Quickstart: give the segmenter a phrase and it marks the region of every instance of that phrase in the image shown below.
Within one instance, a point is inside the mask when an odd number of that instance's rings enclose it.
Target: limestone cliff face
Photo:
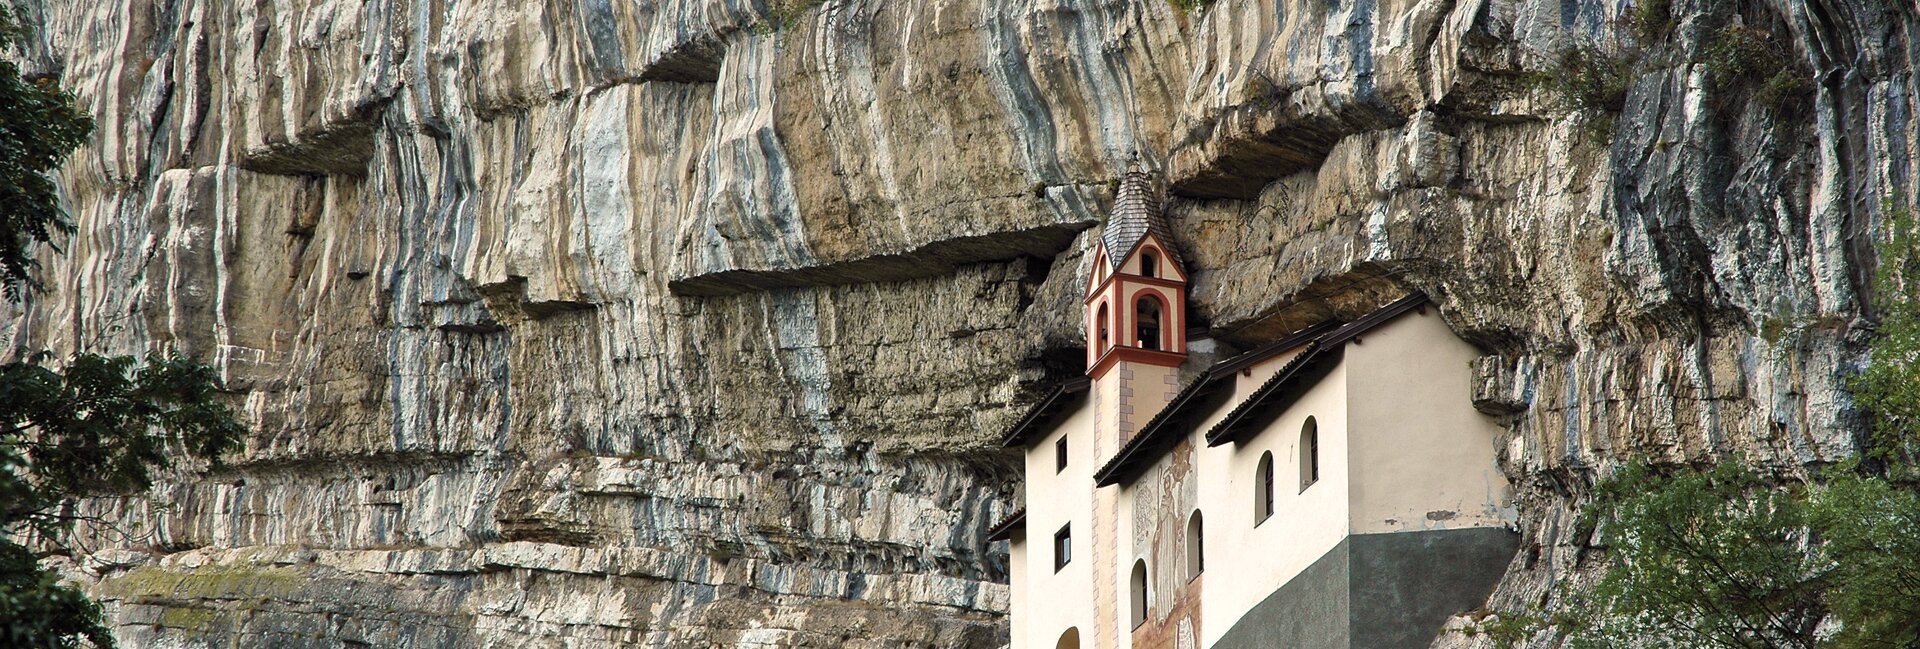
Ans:
[[[1676,0],[1673,27],[1643,50],[1611,139],[1596,141],[1528,78],[1576,39],[1625,48],[1629,3],[1546,0],[1222,0],[1190,13],[1162,0],[477,0],[25,0],[30,41],[14,55],[75,89],[101,126],[60,177],[80,231],[48,266],[52,292],[14,310],[1,334],[11,346],[120,352],[175,348],[215,362],[255,426],[244,452],[222,472],[181,475],[146,497],[86,503],[138,535],[93,534],[72,573],[108,599],[122,635],[134,647],[997,646],[1005,642],[1005,557],[984,545],[984,527],[1007,510],[1020,474],[992,439],[1049,381],[1079,371],[1078,295],[1112,181],[1133,157],[1168,179],[1170,221],[1193,273],[1193,313],[1228,344],[1251,345],[1326,316],[1355,314],[1411,289],[1432,294],[1455,331],[1484,349],[1470,400],[1509,423],[1502,463],[1522,491],[1525,546],[1495,600],[1527,604],[1586,567],[1571,512],[1594,474],[1633,454],[1679,461],[1738,454],[1787,471],[1848,453],[1859,424],[1840,382],[1862,351],[1865,294],[1885,198],[1915,192],[1917,6],[1859,0]],[[1809,83],[1778,102],[1714,80],[1704,62],[1715,36],[1736,22],[1767,29]]]

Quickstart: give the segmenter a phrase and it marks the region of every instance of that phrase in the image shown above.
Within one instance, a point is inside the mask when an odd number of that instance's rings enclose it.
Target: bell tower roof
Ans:
[[[1112,212],[1102,234],[1102,241],[1105,246],[1109,266],[1117,269],[1124,261],[1126,256],[1147,234],[1152,233],[1163,242],[1171,240],[1162,218],[1161,209],[1150,175],[1131,165],[1122,178],[1116,195]]]

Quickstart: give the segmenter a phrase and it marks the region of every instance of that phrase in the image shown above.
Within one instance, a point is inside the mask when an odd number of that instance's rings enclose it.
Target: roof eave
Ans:
[[[1272,413],[1285,410],[1298,400],[1309,389],[1330,374],[1343,358],[1344,345],[1321,346],[1316,343],[1315,347],[1301,355],[1257,390],[1205,434],[1206,444],[1211,447],[1239,441],[1245,433]]]
[[[1212,394],[1216,386],[1226,385],[1234,373],[1246,367],[1309,343],[1315,338],[1337,328],[1341,324],[1335,321],[1326,321],[1295,333],[1273,343],[1216,363],[1180,391],[1168,405],[1147,422],[1134,437],[1104,466],[1095,474],[1096,486],[1101,487],[1123,484],[1135,478],[1149,463],[1136,460],[1136,456],[1157,459],[1162,447],[1169,448],[1177,444],[1153,443],[1154,438],[1169,434],[1167,427],[1173,425],[1190,403],[1196,403]]]
[[[1005,540],[1010,541],[1013,535],[1024,528],[1026,509],[1022,508],[1015,511],[989,528],[987,538],[988,542],[993,542]]]
[[[1078,394],[1086,392],[1091,382],[1086,376],[1065,379],[1047,396],[1030,408],[1022,418],[1002,436],[1002,448],[1023,447],[1029,442],[1029,438],[1038,430],[1045,429],[1052,420],[1056,410],[1067,406],[1065,400],[1078,398]]]

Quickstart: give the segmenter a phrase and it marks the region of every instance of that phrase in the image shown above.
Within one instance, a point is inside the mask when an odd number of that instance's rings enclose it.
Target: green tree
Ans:
[[[1808,511],[1800,492],[1776,488],[1737,463],[1727,462],[1710,471],[1684,471],[1666,477],[1643,465],[1629,467],[1601,485],[1587,514],[1598,527],[1610,564],[1589,596],[1596,606],[1567,615],[1571,647],[1747,648],[1815,646],[1814,631],[1826,613],[1820,597],[1826,564],[1809,553]]]
[[[1896,201],[1889,201],[1887,210],[1887,238],[1878,248],[1880,261],[1875,278],[1873,304],[1878,321],[1867,364],[1849,385],[1858,405],[1869,414],[1870,426],[1867,453],[1870,459],[1892,468],[1892,477],[1903,482],[1920,481],[1920,475],[1914,475],[1915,467],[1920,467],[1920,229],[1913,212]]]
[[[55,548],[76,519],[61,506],[71,499],[89,494],[138,492],[151,486],[154,472],[168,468],[176,454],[213,461],[236,444],[245,431],[219,396],[214,370],[182,357],[149,356],[141,367],[131,357],[82,354],[60,367],[47,367],[45,353],[0,365],[0,646],[25,648],[114,647],[98,606],[45,567],[34,548]],[[90,133],[91,123],[53,79],[24,79],[14,61],[0,60],[0,141],[0,282],[9,301],[18,301],[26,291],[37,290],[35,249],[73,228],[59,207],[56,186],[48,175]],[[5,50],[19,34],[8,7],[0,4],[0,50]]]
[[[58,205],[56,183],[49,176],[93,129],[91,118],[79,109],[74,100],[53,78],[25,78],[15,61],[0,59],[0,106],[7,107],[0,111],[0,286],[9,300],[19,300],[23,289],[39,287],[32,273],[38,265],[34,256],[37,246],[53,243],[54,235],[72,232],[72,226]],[[0,51],[5,51],[16,42],[21,33],[9,7],[0,4]]]
[[[1556,626],[1572,648],[1735,648],[1920,649],[1920,492],[1884,478],[1859,461],[1843,462],[1809,485],[1777,484],[1730,460],[1708,471],[1680,469],[1666,476],[1644,466],[1629,467],[1601,484],[1586,514],[1599,527],[1609,563],[1590,592],[1569,595],[1574,603],[1542,614],[1501,613],[1500,621],[1515,620],[1520,629],[1482,628],[1515,644]],[[1823,631],[1822,621],[1838,622]]]
[[[1920,495],[1884,480],[1847,473],[1814,493],[1810,508],[1811,521],[1824,540],[1819,552],[1832,571],[1827,599],[1831,611],[1844,625],[1830,644],[1841,649],[1911,649],[1920,646]]]
[[[103,648],[114,645],[100,622],[100,609],[43,567],[21,539],[58,540],[76,519],[59,507],[66,500],[87,494],[140,492],[151,486],[153,470],[169,468],[174,451],[212,460],[235,445],[245,430],[218,397],[214,370],[184,358],[150,356],[145,366],[136,368],[132,358],[86,354],[57,370],[29,361],[0,365],[0,645],[15,647],[76,647],[83,639]]]

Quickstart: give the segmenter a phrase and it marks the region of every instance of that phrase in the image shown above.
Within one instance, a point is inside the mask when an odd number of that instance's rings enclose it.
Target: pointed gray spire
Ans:
[[[1152,232],[1164,242],[1171,242],[1162,217],[1159,204],[1151,176],[1134,165],[1130,165],[1120,182],[1110,217],[1102,234],[1102,240],[1108,252],[1109,263],[1116,268],[1147,233]]]

